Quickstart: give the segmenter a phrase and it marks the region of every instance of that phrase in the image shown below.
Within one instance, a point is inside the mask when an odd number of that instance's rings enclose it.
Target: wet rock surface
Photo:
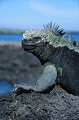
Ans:
[[[55,87],[51,92],[46,94],[34,93],[35,92],[27,93],[23,93],[21,94],[16,96],[13,92],[11,92],[7,94],[0,95],[0,120],[58,120],[78,120],[79,118],[79,97],[71,94],[69,94],[65,91],[59,86],[55,86]],[[32,81],[32,82],[38,79],[40,75],[41,75],[44,68],[40,63],[38,59],[31,54],[25,52],[20,46],[9,45],[5,46],[0,46],[0,80],[5,80],[14,84],[27,81],[28,80]]]

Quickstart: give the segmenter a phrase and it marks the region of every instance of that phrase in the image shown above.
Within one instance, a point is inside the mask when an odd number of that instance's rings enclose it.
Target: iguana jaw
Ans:
[[[24,50],[29,51],[35,49],[36,46],[37,45],[29,42],[28,43],[26,39],[25,39],[23,40],[22,41],[22,46]]]

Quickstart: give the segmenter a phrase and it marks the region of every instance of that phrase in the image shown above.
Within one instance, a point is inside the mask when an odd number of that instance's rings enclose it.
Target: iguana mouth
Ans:
[[[29,42],[25,39],[23,40],[22,41],[22,46],[25,50],[29,51],[27,50],[33,50],[36,46],[36,44],[31,42]]]

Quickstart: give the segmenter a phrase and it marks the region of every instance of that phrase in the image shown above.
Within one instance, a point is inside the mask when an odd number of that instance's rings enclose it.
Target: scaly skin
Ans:
[[[23,35],[22,46],[24,50],[31,53],[37,57],[43,65],[47,64],[44,70],[43,74],[40,79],[38,79],[36,83],[33,84],[35,85],[28,85],[27,83],[23,85],[24,84],[18,84],[14,86],[17,88],[22,88],[28,90],[32,90],[36,92],[42,92],[48,90],[49,90],[50,87],[54,85],[52,84],[58,84],[63,88],[70,93],[73,93],[75,95],[79,95],[79,54],[78,52],[79,48],[78,43],[69,41],[67,45],[67,39],[64,43],[64,45],[60,45],[63,43],[62,40],[65,41],[65,38],[61,37],[64,35],[64,32],[60,30],[58,31],[57,25],[56,28],[57,28],[52,34],[53,37],[53,33],[54,34],[54,38],[52,37],[51,37],[50,30],[52,29],[44,29],[46,30],[46,34],[45,33],[45,31],[40,31],[36,30],[28,31]],[[50,27],[51,28],[50,24],[48,27],[48,28]],[[51,40],[47,40],[51,38],[52,38]],[[57,42],[55,40],[56,38]],[[60,43],[58,43],[59,40]],[[56,37],[57,35],[57,39]],[[16,89],[15,90],[16,93]]]

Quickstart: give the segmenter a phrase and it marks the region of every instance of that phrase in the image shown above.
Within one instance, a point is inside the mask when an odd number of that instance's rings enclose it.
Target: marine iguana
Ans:
[[[65,33],[63,29],[59,29],[59,26],[54,24],[53,26],[52,23],[52,22],[43,27],[45,28],[41,30],[30,30],[26,31],[23,35],[22,46],[24,50],[28,52],[33,54],[34,55],[40,60],[41,64],[45,65],[45,67],[44,71],[42,75],[37,81],[32,84],[28,82],[19,84],[15,84],[15,92],[20,88],[22,88],[28,91],[28,90],[32,91],[39,92],[49,91],[51,87],[53,90],[53,86],[56,84],[60,85],[63,88],[68,92],[73,94],[75,95],[79,95],[79,43],[75,41],[69,40],[66,39],[64,35],[65,35]]]

